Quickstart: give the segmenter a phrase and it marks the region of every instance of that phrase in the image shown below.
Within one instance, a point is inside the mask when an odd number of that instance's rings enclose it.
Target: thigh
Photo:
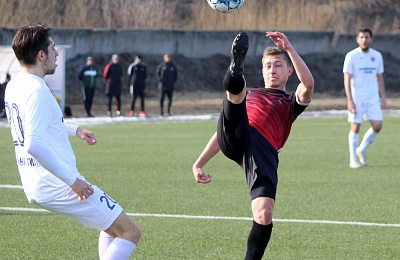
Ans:
[[[381,106],[379,102],[375,102],[373,103],[368,103],[367,105],[365,115],[366,113],[367,120],[372,121],[382,121],[383,119]]]
[[[224,106],[220,115],[218,123],[217,134],[218,141],[220,148],[224,155],[238,163],[241,164],[243,157],[249,132],[249,124],[246,112],[244,111],[244,116],[233,124],[229,121],[227,119],[225,115],[229,111],[224,111],[229,108],[229,104],[228,106]],[[244,110],[246,109],[244,105],[243,107]]]
[[[249,187],[250,191],[251,199],[253,200],[259,197],[267,197],[272,199],[275,200],[276,194],[276,187],[273,183],[271,179],[269,177],[258,174],[256,174],[256,179],[252,187]]]
[[[40,203],[35,203],[39,206],[54,213],[71,218],[88,227],[97,229],[101,231],[108,229],[122,212],[122,208],[117,202],[96,186],[93,184],[94,193],[87,199],[81,201],[75,193],[71,190],[64,196],[48,202]]]
[[[356,107],[356,111],[353,113],[352,113],[348,111],[348,122],[356,124],[361,124],[363,120],[363,116],[364,116],[366,110],[365,109],[365,103],[357,102],[355,102]]]
[[[171,100],[172,100],[173,92],[174,91],[168,91],[167,94],[168,99]]]

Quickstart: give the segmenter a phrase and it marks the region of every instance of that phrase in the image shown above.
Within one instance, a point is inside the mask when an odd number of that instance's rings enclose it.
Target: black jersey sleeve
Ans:
[[[293,110],[296,115],[299,115],[307,108],[308,104],[299,104],[297,100],[296,93],[293,93],[292,96],[292,106]]]

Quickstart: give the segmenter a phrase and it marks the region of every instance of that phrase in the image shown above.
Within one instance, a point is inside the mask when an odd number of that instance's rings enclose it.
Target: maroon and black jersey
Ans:
[[[218,142],[222,152],[229,158],[238,163],[245,171],[250,192],[259,174],[270,178],[275,188],[278,181],[277,171],[279,162],[278,153],[282,148],[287,140],[293,123],[298,116],[305,110],[306,106],[297,103],[295,94],[288,95],[285,91],[267,88],[261,89],[248,89],[245,104],[241,103],[236,105],[229,102],[225,96],[223,108],[218,125]]]
[[[249,89],[246,98],[246,106],[248,118],[250,126],[256,128],[262,135],[276,150],[278,152],[282,149],[289,135],[293,123],[298,116],[300,114],[305,110],[306,106],[299,105],[296,101],[295,93],[290,95],[283,91],[274,89],[264,88],[262,89]]]

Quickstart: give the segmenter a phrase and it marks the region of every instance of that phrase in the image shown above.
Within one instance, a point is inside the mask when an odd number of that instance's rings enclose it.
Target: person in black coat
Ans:
[[[88,117],[94,117],[91,113],[91,109],[97,83],[98,71],[97,67],[94,64],[94,58],[92,57],[87,57],[87,61],[85,65],[82,66],[79,72],[78,77],[81,82],[82,82],[84,89],[84,103],[86,112]]]
[[[133,116],[135,109],[135,104],[137,97],[141,97],[141,111],[139,116],[146,116],[145,107],[145,88],[146,82],[145,82],[147,75],[147,69],[146,65],[142,62],[142,58],[139,54],[135,59],[134,63],[130,64],[127,72],[129,76],[130,92],[133,97],[131,109],[129,116]]]
[[[173,92],[175,88],[175,84],[177,80],[178,74],[177,68],[176,67],[173,63],[170,54],[166,54],[162,57],[164,58],[164,63],[160,64],[157,68],[157,74],[159,81],[159,87],[161,91],[160,106],[160,113],[162,117],[164,112],[163,108],[165,95],[167,95],[168,99],[169,99],[168,108],[168,114],[171,115],[171,109]]]
[[[121,115],[121,99],[122,83],[122,79],[123,71],[122,67],[119,63],[119,56],[115,53],[112,57],[112,62],[107,64],[104,70],[103,76],[106,82],[106,94],[109,98],[108,107],[108,115],[111,116],[112,99],[114,95],[117,100],[117,109],[116,114],[117,116]]]

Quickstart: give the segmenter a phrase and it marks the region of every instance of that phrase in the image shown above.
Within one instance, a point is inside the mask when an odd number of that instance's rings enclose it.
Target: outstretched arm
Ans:
[[[312,75],[309,69],[303,60],[296,51],[287,38],[283,33],[279,32],[267,32],[266,36],[272,39],[278,47],[284,48],[288,53],[294,66],[297,75],[300,81],[296,92],[298,98],[301,103],[309,103],[312,98],[314,87],[314,80]]]
[[[210,140],[197,160],[194,164],[192,168],[193,172],[195,178],[198,183],[207,183],[211,182],[211,177],[213,177],[209,174],[205,174],[203,170],[202,169],[207,162],[217,154],[220,150],[218,143],[217,137],[217,133],[215,133],[211,138]]]

